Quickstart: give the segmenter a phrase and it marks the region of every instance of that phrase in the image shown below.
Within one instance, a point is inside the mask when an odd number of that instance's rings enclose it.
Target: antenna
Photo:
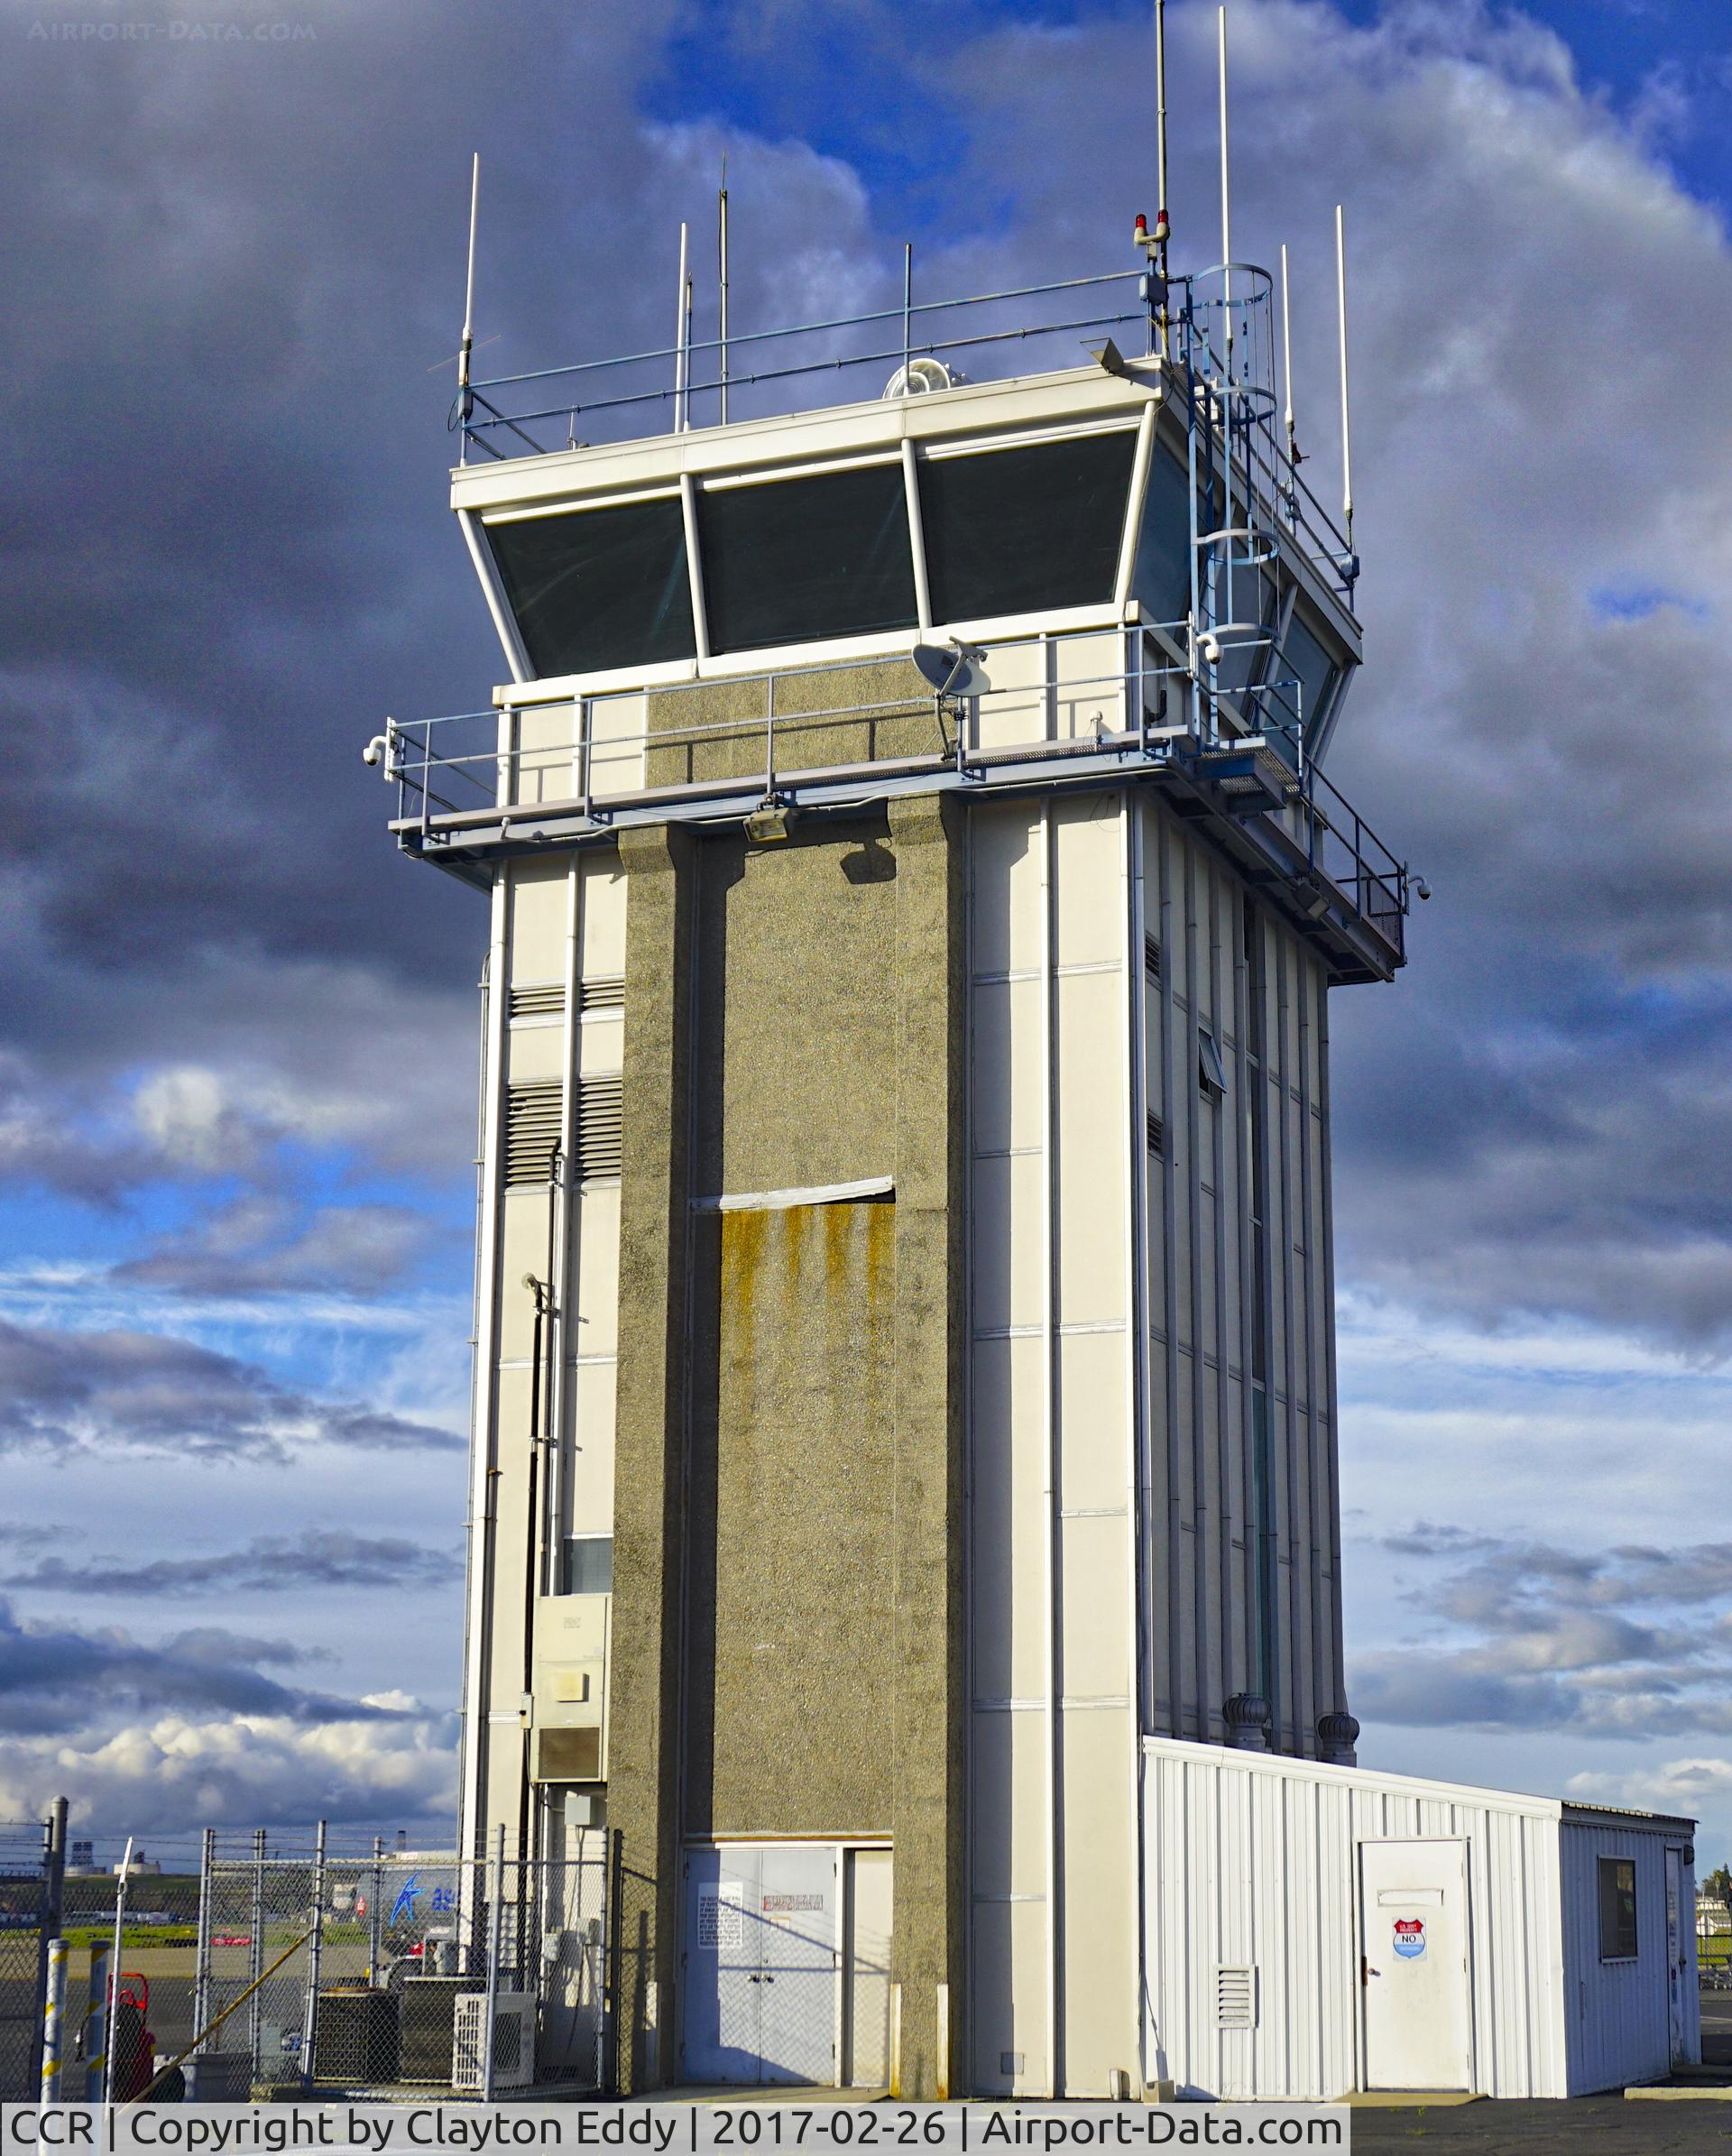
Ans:
[[[1165,14],[1165,0],[1156,0],[1156,61],[1157,111],[1157,227],[1166,220],[1168,170]]]
[[[479,152],[473,155],[471,199],[468,228],[465,311],[458,361],[458,383],[460,389],[466,389],[469,377],[469,362],[473,343],[473,305],[474,284],[479,185]]]
[[[729,297],[729,198],[726,180],[726,153],[722,158],[721,183],[718,195],[719,350],[719,413],[721,424],[728,420],[728,317]]]
[[[1335,215],[1338,279],[1338,318],[1342,443],[1345,535],[1350,557],[1352,542],[1353,503],[1351,475],[1347,312],[1344,231],[1344,210],[1338,203]]]
[[[1156,63],[1157,109],[1157,206],[1156,236],[1159,252],[1156,266],[1161,283],[1160,310],[1158,319],[1162,357],[1169,357],[1170,338],[1166,293],[1167,241],[1171,230],[1167,207],[1168,161],[1165,17],[1165,0],[1156,0]]]
[[[682,220],[679,229],[678,290],[677,314],[675,359],[674,431],[685,431],[687,386],[690,277],[688,272],[688,224]]]
[[[1227,51],[1227,8],[1223,1],[1218,11],[1218,63],[1221,245],[1224,336],[1230,373],[1233,336],[1230,269],[1224,267],[1231,262]]]
[[[1284,242],[1280,248],[1284,393],[1285,399],[1285,421],[1291,480],[1299,459],[1296,452],[1291,341],[1288,251]]]

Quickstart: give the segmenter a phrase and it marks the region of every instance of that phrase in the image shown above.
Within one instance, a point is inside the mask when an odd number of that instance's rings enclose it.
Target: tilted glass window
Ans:
[[[501,578],[535,677],[560,677],[692,658],[696,647],[681,502],[672,498],[493,524],[485,528]]]
[[[1306,738],[1312,737],[1327,705],[1338,669],[1327,650],[1304,622],[1296,604],[1280,657],[1271,672],[1287,685],[1281,693],[1282,717],[1301,719]],[[1297,682],[1297,695],[1291,684]]]
[[[935,622],[942,623],[1110,602],[1125,520],[1136,437],[1121,431],[995,451],[926,459],[920,467],[920,490],[926,560]]]
[[[1149,621],[1166,625],[1184,622],[1191,612],[1191,531],[1187,473],[1174,453],[1164,445],[1158,445],[1152,455],[1131,590]]]
[[[915,627],[917,616],[903,468],[899,462],[794,480],[706,490],[698,498],[700,544],[710,646],[717,653]]]

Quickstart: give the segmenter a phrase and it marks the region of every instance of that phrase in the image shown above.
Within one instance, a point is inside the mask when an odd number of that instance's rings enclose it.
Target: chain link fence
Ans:
[[[563,1855],[521,1858],[499,1847],[487,1860],[386,1846],[343,1847],[321,1827],[314,1836],[206,1836],[154,1862],[135,1852],[124,1883],[76,1842],[67,1866],[64,1806],[51,1822],[0,1823],[0,2101],[30,2102],[45,2085],[59,2100],[249,2101],[291,2092],[410,2101],[596,2093],[613,2085],[611,1925],[617,1841],[601,1829],[565,1837]]]
[[[205,1864],[193,2018],[204,2036],[188,2066],[190,2091],[201,2100],[241,2100],[289,2087],[410,2100],[602,2089],[608,2083],[608,1840],[598,1832],[577,1836],[564,1857],[465,1859],[446,1852],[279,1850],[259,1836],[249,1847],[212,1844]]]

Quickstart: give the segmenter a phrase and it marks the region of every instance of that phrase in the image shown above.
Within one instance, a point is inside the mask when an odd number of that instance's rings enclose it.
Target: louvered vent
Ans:
[[[580,1080],[578,1090],[577,1114],[577,1166],[580,1181],[618,1178],[622,1172],[622,1079],[616,1074]]]
[[[598,978],[583,981],[580,987],[580,1008],[583,1011],[622,1008],[624,1001],[624,981],[619,978]]]
[[[559,1141],[561,1128],[561,1086],[557,1080],[524,1083],[508,1087],[505,1181],[507,1187],[548,1182],[551,1176],[553,1154]]]
[[[1164,1122],[1158,1115],[1151,1111],[1147,1115],[1147,1148],[1152,1156],[1164,1156]]]
[[[1152,935],[1146,935],[1145,946],[1145,956],[1146,971],[1149,978],[1159,981],[1162,971],[1162,949],[1158,939]]]
[[[512,987],[510,995],[509,1016],[514,1020],[530,1018],[562,1015],[565,1009],[565,990],[563,983],[555,981]]]
[[[1253,1967],[1218,1967],[1215,1973],[1216,2020],[1218,2028],[1245,2030],[1254,2028],[1256,2020],[1256,1983]]]

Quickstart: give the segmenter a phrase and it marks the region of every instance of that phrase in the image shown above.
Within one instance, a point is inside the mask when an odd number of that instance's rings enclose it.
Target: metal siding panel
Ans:
[[[1663,2076],[1669,2070],[1671,2042],[1666,1941],[1664,1860],[1668,1837],[1664,1829],[1614,1829],[1565,1821],[1561,1835],[1565,1909],[1565,1996],[1570,2094],[1584,2094]],[[1635,1963],[1601,1963],[1598,1953],[1598,1863],[1600,1857],[1630,1857],[1636,1863],[1638,1954]],[[1686,1912],[1687,1936],[1693,1938],[1693,1914]]]

